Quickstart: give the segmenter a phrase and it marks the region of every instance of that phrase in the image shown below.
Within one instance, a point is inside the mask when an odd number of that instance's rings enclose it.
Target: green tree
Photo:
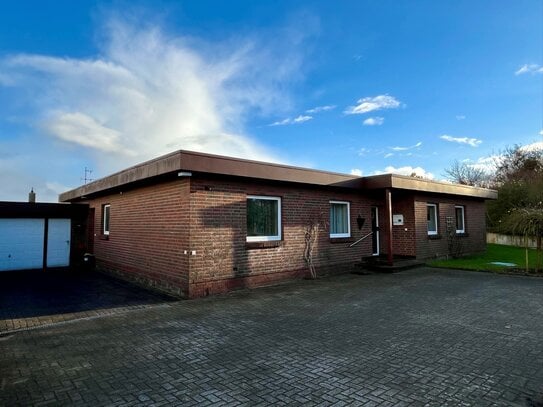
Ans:
[[[528,250],[527,243],[529,237],[536,237],[537,255],[535,270],[537,273],[541,267],[542,253],[543,221],[543,206],[537,207],[528,207],[518,208],[511,211],[504,223],[511,232],[516,235],[523,236],[526,243],[526,250]],[[527,272],[529,268],[528,261],[528,254],[526,251],[526,268]]]

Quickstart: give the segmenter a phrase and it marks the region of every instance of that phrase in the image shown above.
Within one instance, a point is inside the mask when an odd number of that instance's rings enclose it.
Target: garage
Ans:
[[[76,249],[81,249],[81,243],[84,239],[84,224],[86,220],[87,208],[79,205],[32,203],[0,202],[0,271],[10,271],[67,267],[71,266],[72,250],[72,234],[76,234],[75,238],[79,243]]]

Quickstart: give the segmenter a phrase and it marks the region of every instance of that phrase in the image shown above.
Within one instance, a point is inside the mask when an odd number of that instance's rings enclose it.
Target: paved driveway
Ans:
[[[88,319],[164,303],[172,300],[172,298],[156,293],[99,273],[71,270],[69,271],[50,271],[4,272],[0,273],[0,334],[34,327],[81,319]]]
[[[452,405],[540,406],[543,401],[543,279],[422,268],[391,275],[343,276],[237,293],[208,299],[179,302],[96,319],[25,331],[0,338],[0,405],[40,403],[90,405],[268,405]]]

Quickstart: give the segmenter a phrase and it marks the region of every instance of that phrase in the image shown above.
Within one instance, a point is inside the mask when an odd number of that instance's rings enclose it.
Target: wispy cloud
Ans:
[[[359,169],[351,169],[350,174],[352,175],[361,176],[363,175],[363,171]]]
[[[464,115],[457,115],[455,116],[458,121],[460,121],[466,119],[466,116]]]
[[[310,114],[314,114],[335,109],[337,107],[334,105],[326,105],[322,106],[318,106],[311,109],[306,110],[305,112]]]
[[[370,126],[379,126],[383,124],[384,122],[384,118],[382,117],[372,117],[368,118],[363,121],[363,125]]]
[[[373,150],[363,147],[358,150],[358,155],[362,157],[366,155],[373,152],[371,151]]]
[[[368,97],[362,98],[358,100],[356,105],[348,107],[344,112],[344,113],[349,115],[354,114],[363,114],[375,111],[386,109],[395,109],[400,107],[401,105],[400,101],[393,96],[387,95],[386,94],[372,97]]]
[[[421,177],[429,179],[434,179],[434,175],[426,170],[419,166],[418,167],[406,166],[400,167],[388,166],[382,171],[375,171],[373,175],[387,174],[392,173],[390,174],[395,174],[409,176],[414,176]]]
[[[483,141],[475,138],[461,137],[455,137],[448,135],[443,135],[439,138],[445,141],[469,145],[473,147],[475,147],[479,146],[482,142]]]
[[[313,117],[308,115],[300,115],[294,118],[287,118],[280,121],[273,122],[268,126],[279,126],[295,124],[306,122],[313,119]]]
[[[0,59],[0,85],[25,89],[18,97],[33,96],[18,103],[32,108],[33,128],[39,129],[58,141],[76,148],[76,154],[92,154],[104,173],[177,149],[185,149],[272,161],[278,161],[274,154],[244,133],[245,121],[249,111],[269,114],[278,106],[289,105],[289,96],[284,89],[299,76],[301,61],[303,38],[291,47],[269,47],[256,35],[250,42],[228,41],[213,44],[200,42],[195,46],[195,40],[168,34],[156,26],[147,25],[144,29],[139,25],[111,19],[98,57],[83,59],[24,54],[14,55]],[[302,115],[291,120],[297,124],[309,120],[310,116]],[[273,64],[276,69],[262,69]]]
[[[538,64],[523,64],[516,72],[515,70],[515,75],[530,74],[542,74],[543,72],[543,66],[542,66]]]
[[[418,148],[422,146],[422,142],[419,142],[414,145],[410,146],[399,146],[389,147],[391,150],[396,151],[405,151]]]
[[[384,158],[389,158],[395,155],[393,154],[395,153],[386,153],[384,156]]]

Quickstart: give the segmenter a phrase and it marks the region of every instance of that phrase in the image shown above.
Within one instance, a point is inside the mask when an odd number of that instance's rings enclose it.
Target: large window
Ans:
[[[464,206],[455,206],[456,227],[456,233],[459,234],[465,233],[465,215],[464,217],[465,210]]]
[[[427,204],[427,225],[428,235],[437,235],[438,233],[438,224],[437,209],[437,205],[435,204]]]
[[[270,241],[281,240],[281,198],[277,197],[257,196],[247,196],[247,242]]]
[[[350,206],[349,202],[337,201],[330,201],[330,237],[335,238],[350,237],[351,233],[350,228]]]
[[[110,233],[110,206],[111,205],[107,204],[102,206],[102,231],[103,235],[109,235]]]

